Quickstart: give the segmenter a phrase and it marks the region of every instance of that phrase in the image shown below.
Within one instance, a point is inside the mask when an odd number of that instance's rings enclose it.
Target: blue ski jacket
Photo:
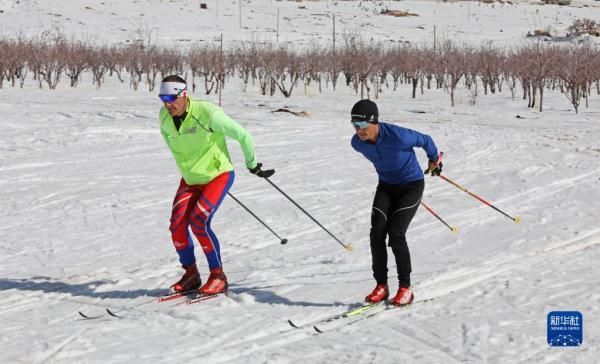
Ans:
[[[424,179],[424,174],[418,162],[413,148],[418,147],[424,149],[429,160],[434,161],[438,159],[438,151],[433,139],[429,136],[410,129],[383,122],[379,122],[379,134],[375,144],[368,141],[362,141],[356,134],[352,137],[351,142],[352,147],[358,152],[364,155],[368,160],[372,162],[378,174],[380,182],[391,184],[406,184],[415,181]]]

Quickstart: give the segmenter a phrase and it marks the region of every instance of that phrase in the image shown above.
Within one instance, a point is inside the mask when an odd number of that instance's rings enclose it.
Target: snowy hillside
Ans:
[[[136,92],[112,78],[97,91],[88,74],[75,90],[64,81],[56,90],[39,89],[32,79],[22,88],[0,88],[0,230],[0,363],[303,363],[518,363],[594,363],[600,355],[600,270],[596,262],[600,259],[600,96],[594,94],[577,115],[560,92],[545,93],[543,114],[527,108],[523,100],[512,101],[509,91],[480,97],[474,107],[463,90],[452,109],[446,92],[431,90],[411,100],[409,86],[379,94],[380,119],[430,134],[445,153],[444,174],[522,221],[515,223],[439,178],[427,177],[424,201],[459,231],[454,234],[424,209],[418,212],[407,234],[413,262],[413,287],[417,301],[433,299],[404,310],[391,310],[366,318],[323,325],[324,333],[289,327],[287,320],[306,324],[357,306],[374,286],[368,241],[371,203],[377,180],[373,167],[350,147],[349,110],[358,97],[349,89],[299,92],[291,98],[260,96],[256,86],[244,92],[231,81],[223,93],[223,108],[254,135],[259,161],[277,173],[270,179],[345,243],[352,243],[356,249],[349,253],[266,182],[246,172],[239,146],[233,140],[228,143],[237,171],[232,193],[289,242],[285,246],[232,199],[225,199],[212,224],[221,242],[225,270],[230,281],[231,295],[188,306],[153,303],[181,274],[168,229],[172,201],[180,175],[161,137],[157,119],[160,101],[142,88]],[[214,37],[223,32],[228,41],[262,37],[274,27],[276,10],[280,8],[280,41],[331,35],[331,17],[313,15],[336,13],[340,30],[372,29],[378,38],[428,40],[436,31],[477,43],[490,39],[506,45],[519,45],[528,29],[557,23],[564,30],[574,19],[586,15],[600,20],[600,9],[594,1],[573,1],[578,7],[452,3],[415,1],[373,3],[244,1],[243,31],[239,31],[237,2],[222,2],[206,1],[209,9],[202,12],[197,1],[80,1],[0,0],[0,31],[11,36],[19,30],[33,34],[56,21],[70,34],[89,34],[100,42],[124,42],[140,22],[155,29],[158,40],[175,45]],[[583,316],[583,345],[576,348],[553,348],[546,343],[546,321],[549,311],[580,311]],[[398,7],[421,16],[401,19],[368,13],[377,6]],[[123,317],[84,320],[77,312],[103,316],[106,308]],[[311,114],[306,118],[271,111],[284,106]],[[196,252],[201,272],[206,279],[208,268],[199,248]],[[420,151],[416,152],[424,167],[427,157]]]
[[[241,40],[275,41],[308,44],[312,41],[330,43],[332,39],[333,15],[336,20],[336,33],[339,42],[345,34],[359,33],[368,38],[393,42],[433,42],[435,25],[436,36],[452,39],[458,42],[473,42],[478,45],[481,40],[492,41],[500,45],[512,45],[521,41],[527,32],[539,29],[548,30],[559,36],[564,36],[574,19],[591,18],[597,21],[600,3],[592,0],[573,0],[573,6],[539,5],[540,1],[515,0],[511,2],[488,4],[472,1],[364,1],[303,1],[243,0],[240,7],[239,1],[201,0],[136,0],[129,2],[114,0],[64,0],[51,2],[42,0],[0,0],[0,34],[12,35],[19,33],[28,36],[39,34],[40,29],[59,28],[80,38],[89,39],[98,44],[132,41],[139,35],[138,30],[151,33],[158,43],[172,46],[217,41],[222,33],[225,44]],[[417,15],[399,18],[379,14],[385,9],[405,11]],[[206,4],[207,9],[201,9],[199,4]]]

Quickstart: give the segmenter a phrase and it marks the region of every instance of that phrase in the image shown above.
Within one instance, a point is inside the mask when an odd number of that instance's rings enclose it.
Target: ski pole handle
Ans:
[[[444,153],[440,151],[438,155],[438,159],[435,162],[435,166],[436,166],[440,163],[441,163]],[[429,174],[432,170],[430,166],[428,166],[428,167],[424,172],[424,174]]]

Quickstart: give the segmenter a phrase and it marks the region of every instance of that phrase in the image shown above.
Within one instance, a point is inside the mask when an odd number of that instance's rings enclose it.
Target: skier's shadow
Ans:
[[[42,276],[36,276],[28,279],[8,279],[4,278],[0,279],[0,291],[4,291],[12,289],[23,291],[38,291],[46,293],[66,293],[75,296],[82,296],[94,298],[109,299],[130,299],[145,296],[159,296],[165,293],[165,289],[155,289],[149,290],[145,289],[131,290],[96,291],[97,288],[107,284],[113,284],[117,283],[109,280],[99,280],[81,283],[77,284],[73,283],[66,283]]]
[[[280,296],[270,291],[263,288],[255,288],[251,287],[230,285],[229,291],[239,295],[242,294],[247,294],[252,296],[256,302],[270,304],[280,304],[289,306],[324,307],[347,306],[347,304],[340,302],[323,303],[303,301],[293,301],[285,297]]]
[[[0,278],[0,291],[5,291],[13,289],[21,291],[25,291],[62,294],[63,293],[69,294],[74,297],[86,297],[102,299],[132,299],[142,297],[158,297],[166,293],[167,290],[163,289],[111,290],[98,290],[96,289],[108,284],[113,284],[117,283],[109,280],[99,280],[80,283],[67,283],[55,280],[49,277],[39,276],[26,279],[20,279]],[[307,306],[320,307],[345,306],[342,302],[324,303],[319,303],[303,301],[292,301],[263,288],[251,288],[242,286],[238,287],[232,285],[230,291],[236,294],[247,294],[253,297],[255,301],[260,303],[277,304],[292,306]]]

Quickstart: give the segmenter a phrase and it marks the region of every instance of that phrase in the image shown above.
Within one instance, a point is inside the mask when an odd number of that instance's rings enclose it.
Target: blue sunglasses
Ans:
[[[175,101],[181,94],[181,93],[187,89],[188,88],[185,88],[181,90],[176,94],[163,95],[159,95],[159,97],[161,101],[167,103],[171,103]]]

